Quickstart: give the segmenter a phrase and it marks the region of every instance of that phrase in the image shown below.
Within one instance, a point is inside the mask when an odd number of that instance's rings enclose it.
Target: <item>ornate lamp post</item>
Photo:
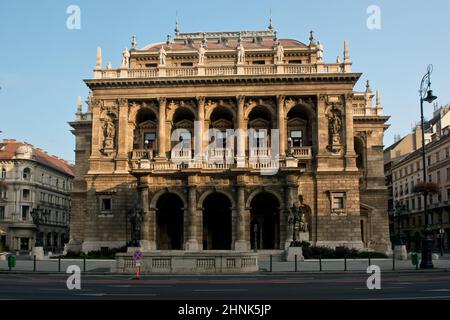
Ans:
[[[292,214],[292,216],[287,223],[292,224],[293,230],[293,239],[290,246],[293,247],[299,246],[298,245],[296,237],[296,234],[295,229],[296,231],[296,226],[300,219],[300,215],[302,211],[301,207],[299,205],[298,207],[296,203],[293,203],[293,205],[290,209]]]
[[[443,256],[444,243],[445,231],[442,226],[442,224],[439,230],[439,233],[438,238],[439,236],[440,250],[440,256]]]
[[[396,201],[394,215],[395,213],[395,219],[397,223],[397,230],[396,245],[400,246],[404,244],[403,243],[401,233],[401,223],[400,216],[403,211],[404,211],[405,208],[406,207],[398,202],[397,203]]]
[[[139,241],[141,238],[141,227],[143,218],[142,215],[142,211],[140,207],[136,206],[134,208],[128,211],[128,219],[130,223],[131,227],[131,239],[129,243],[128,242],[128,246],[133,247],[138,247],[140,246]]]
[[[36,229],[36,236],[35,247],[41,247],[43,246],[43,242],[41,238],[40,226],[41,220],[41,216],[42,210],[38,207],[33,209],[32,208],[31,214],[30,212],[34,225],[35,223]]]
[[[423,76],[420,87],[420,97],[421,119],[422,141],[422,154],[423,176],[424,183],[427,179],[426,162],[425,135],[424,128],[423,101],[431,103],[438,98],[433,95],[431,88],[431,83],[430,76],[433,70],[433,66],[429,64],[428,68],[427,73]],[[433,244],[434,240],[433,238],[433,234],[431,230],[431,223],[429,213],[428,213],[426,192],[424,195],[424,210],[425,222],[422,237],[422,246],[421,255],[422,257],[420,267],[422,269],[433,269],[432,256]]]

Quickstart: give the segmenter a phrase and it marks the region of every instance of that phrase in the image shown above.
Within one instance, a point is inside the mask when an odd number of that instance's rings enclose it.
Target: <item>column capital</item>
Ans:
[[[159,105],[159,106],[164,105],[166,104],[167,98],[168,97],[162,96],[164,97],[159,97],[157,98]]]
[[[200,106],[204,106],[206,99],[206,97],[204,96],[196,96],[196,100],[197,100],[199,106],[202,105]]]
[[[238,105],[238,106],[241,105],[243,106],[245,102],[246,96],[244,95],[237,95],[236,98]]]

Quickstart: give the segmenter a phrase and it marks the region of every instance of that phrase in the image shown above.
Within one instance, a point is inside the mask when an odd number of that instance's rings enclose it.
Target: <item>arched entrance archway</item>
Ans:
[[[203,250],[209,250],[213,249],[218,250],[231,250],[231,246],[232,238],[231,234],[232,230],[231,213],[231,203],[228,197],[221,193],[215,192],[206,197],[203,203]]]
[[[279,249],[279,208],[280,204],[277,198],[273,194],[266,192],[261,192],[252,199],[250,212],[251,214],[250,232],[251,238],[251,248],[255,250],[255,244],[257,249]]]
[[[178,250],[182,249],[183,241],[183,202],[179,197],[179,196],[173,193],[165,193],[159,197],[156,206],[156,242],[158,250]]]

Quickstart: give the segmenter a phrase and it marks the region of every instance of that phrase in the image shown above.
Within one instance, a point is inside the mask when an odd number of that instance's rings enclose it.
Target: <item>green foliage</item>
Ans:
[[[378,252],[370,252],[364,251],[360,252],[356,249],[352,248],[352,249],[345,247],[337,247],[334,249],[328,247],[318,246],[311,246],[306,241],[302,247],[303,255],[305,259],[320,259],[318,258],[327,259],[342,259],[347,258],[352,259],[359,258],[363,259],[368,258],[388,258],[385,254]]]
[[[90,259],[113,259],[115,258],[115,254],[121,252],[125,252],[127,251],[127,247],[125,245],[124,247],[116,248],[111,249],[107,248],[100,250],[89,251],[88,253],[82,252],[80,252],[76,253],[72,251],[68,251],[66,255],[62,256],[59,256],[63,259],[85,259],[83,258]]]

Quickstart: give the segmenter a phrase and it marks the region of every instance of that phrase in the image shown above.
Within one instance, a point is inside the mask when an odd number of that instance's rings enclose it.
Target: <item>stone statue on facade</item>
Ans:
[[[237,63],[240,64],[244,64],[245,62],[245,50],[241,42],[237,48],[238,52],[238,56]]]
[[[161,46],[160,50],[159,51],[159,61],[160,65],[165,65],[166,63],[166,50],[165,52],[164,46]]]
[[[306,219],[305,213],[302,213],[301,217],[300,218],[300,232],[308,232],[308,223]]]
[[[127,68],[129,66],[129,62],[130,54],[127,48],[124,48],[124,49],[122,53],[122,63],[121,67],[123,68]]]
[[[104,122],[103,124],[104,144],[104,148],[107,149],[113,149],[114,147],[114,143],[116,131],[115,125],[111,118],[107,117]]]
[[[203,65],[204,63],[206,50],[203,44],[201,45],[200,46],[198,50],[198,60],[199,58],[198,63],[199,65]]]
[[[333,109],[329,112],[328,117],[329,135],[329,139],[330,137],[328,149],[332,151],[333,152],[339,152],[340,150],[341,141],[342,121],[340,113],[337,109]]]
[[[321,62],[323,61],[323,47],[319,40],[317,46],[318,51],[317,52],[317,60]]]
[[[280,42],[278,40],[276,48],[276,63],[279,64],[283,63],[284,57],[284,49]]]

